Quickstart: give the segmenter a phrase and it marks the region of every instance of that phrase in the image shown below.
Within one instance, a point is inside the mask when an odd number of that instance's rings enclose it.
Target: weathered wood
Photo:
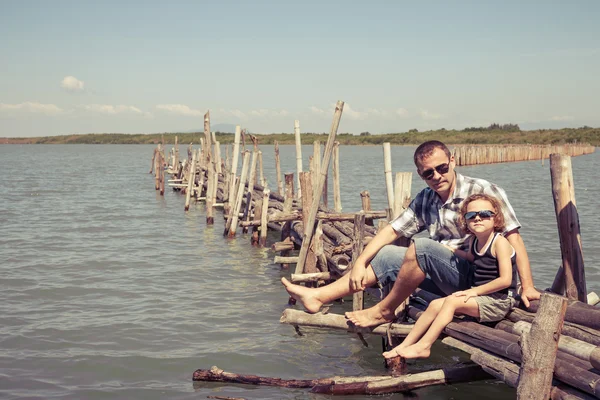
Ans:
[[[294,174],[284,174],[285,188],[285,197],[283,209],[284,213],[289,213],[292,208],[293,199],[294,195]]]
[[[270,195],[270,191],[267,187],[263,193],[262,205],[261,222],[259,246],[263,248],[266,244],[267,238],[268,225],[267,227],[268,221],[268,217],[267,213],[268,209],[268,202]]]
[[[477,363],[488,373],[512,387],[517,387],[519,375],[519,365],[507,360],[503,358],[480,349],[467,343],[451,337],[446,337],[441,342],[445,344],[463,351],[471,355],[471,360]],[[552,384],[552,389],[550,395],[550,399],[555,400],[589,400],[594,398],[555,379]]]
[[[326,314],[321,313],[311,314],[299,310],[289,309],[285,309],[280,319],[280,323],[327,328],[340,329],[355,333],[369,333],[384,336],[388,334],[388,327],[391,336],[406,336],[412,328],[413,324],[397,324],[399,323],[386,324],[371,328],[363,328],[352,325],[344,315],[330,313]]]
[[[296,166],[297,182],[296,182],[298,190],[296,194],[296,198],[300,198],[301,194],[300,183],[300,173],[303,172],[302,161],[302,153],[301,140],[300,133],[299,120],[295,120],[294,123],[295,145],[296,153]]]
[[[244,191],[248,169],[250,157],[250,153],[248,151],[244,151],[242,169],[239,182],[238,188],[236,191],[236,198],[233,210],[230,218],[228,218],[226,226],[226,233],[228,237],[234,237],[236,233],[238,220],[244,193]]]
[[[314,192],[314,186],[312,182],[312,176],[311,172],[302,172],[300,175],[301,195],[303,207],[302,208],[302,217],[303,225],[306,226],[309,216],[309,209],[304,205],[312,204],[314,196],[318,196],[318,194]],[[309,245],[304,263],[301,265],[297,262],[295,273],[314,273],[318,272],[317,265],[317,257]]]
[[[292,250],[294,249],[294,245],[291,241],[289,242],[282,241],[280,242],[276,242],[272,244],[271,248],[274,252],[278,252]]]
[[[258,152],[256,147],[252,153],[252,158],[250,170],[249,174],[248,187],[248,192],[250,195],[250,199],[247,203],[248,210],[250,211],[251,207],[251,204],[253,200],[253,194],[254,190],[253,190],[256,179],[256,175]],[[242,220],[247,221],[250,219],[250,212],[248,212]],[[247,233],[248,229],[248,226],[243,226],[243,233]]]
[[[411,198],[412,172],[398,172],[395,177],[394,194],[394,218],[398,216],[409,206]]]
[[[284,195],[284,188],[282,179],[281,168],[279,149],[279,146],[278,141],[274,141],[275,155],[276,176],[277,182],[277,190],[278,194],[283,195]]]
[[[229,185],[230,183],[229,192],[229,196],[228,201],[231,205],[236,198],[236,188],[235,184],[238,165],[239,151],[241,130],[241,126],[237,125],[235,131],[233,152],[232,153],[232,162],[230,170],[230,178]]]
[[[568,302],[567,311],[565,315],[565,321],[591,328],[596,330],[600,330],[600,308],[595,307],[584,302],[576,300],[569,300]],[[539,306],[539,300],[535,300],[530,303],[529,311],[536,312]]]
[[[202,166],[206,166],[206,160],[212,159],[211,151],[212,149],[212,136],[210,130],[210,111],[207,111],[204,117],[204,127],[205,141],[202,147],[205,152],[202,162]]]
[[[365,224],[365,218],[364,211],[360,213],[356,214],[354,221],[354,229],[352,253],[352,260],[355,261],[363,251],[364,230]],[[362,310],[364,307],[364,293],[362,290],[353,294],[353,311]]]
[[[517,399],[534,399],[545,400],[549,398],[552,385],[552,379],[560,335],[567,306],[567,299],[558,295],[547,293],[542,293],[540,301],[540,307],[532,324],[530,332],[526,332],[521,335],[521,344],[522,356],[519,383],[517,389]]]
[[[561,334],[570,336],[570,337],[578,339],[597,346],[600,346],[600,331],[577,324],[566,321],[565,320]],[[513,309],[505,318],[512,322],[525,321],[531,323],[535,317],[534,313],[529,312],[519,309]],[[567,312],[568,314],[568,307]]]
[[[298,274],[291,274],[291,282],[295,283],[310,282],[316,282],[320,280],[327,280],[331,279],[331,274],[328,272],[316,272],[318,273]]]
[[[206,221],[207,225],[214,225],[214,210],[213,205],[215,201],[213,194],[216,189],[217,178],[216,180],[215,166],[213,161],[209,159],[207,161],[207,179],[206,202]]]
[[[298,261],[298,257],[296,256],[275,256],[274,259],[273,263],[286,264],[297,263]]]
[[[587,295],[579,221],[575,199],[571,160],[569,156],[562,154],[550,154],[550,164],[552,183],[552,189],[560,241],[564,275],[565,293],[568,298],[585,302]]]
[[[195,179],[196,167],[196,153],[194,152],[193,154],[192,161],[190,165],[190,169],[188,175],[188,184],[186,193],[186,197],[184,209],[186,211],[190,210],[189,209],[190,199]]]
[[[336,107],[332,124],[326,147],[322,164],[321,171],[325,171],[325,174],[322,172],[318,182],[316,193],[322,193],[326,175],[328,170],[334,143],[342,113],[344,104],[342,101],[338,101]],[[314,224],[319,205],[319,196],[314,195],[310,208],[308,222],[304,228],[304,238],[299,255],[299,261],[296,267],[296,273],[300,273],[307,258],[310,242],[313,236]]]
[[[394,192],[392,176],[391,151],[391,146],[389,142],[385,142],[387,143],[383,143],[384,163],[384,173],[385,177],[386,189],[388,204],[388,208],[393,209],[394,205]]]
[[[341,213],[342,209],[341,198],[340,175],[339,158],[339,142],[334,142],[333,163],[332,171],[333,177],[333,189],[334,209],[336,213]]]
[[[316,216],[316,220],[333,221],[353,221],[356,213],[336,213],[318,212]],[[269,217],[269,222],[283,222],[300,220],[303,216],[296,210],[289,213],[280,213]],[[387,214],[385,211],[374,211],[365,213],[366,222],[375,219],[381,219],[386,218]],[[259,220],[254,219],[240,223],[241,226],[252,226],[261,224]]]

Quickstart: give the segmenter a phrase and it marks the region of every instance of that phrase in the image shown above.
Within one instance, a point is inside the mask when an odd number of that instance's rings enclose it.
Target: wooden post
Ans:
[[[313,201],[311,206],[308,220],[308,224],[304,226],[304,233],[305,233],[299,255],[299,261],[296,266],[296,272],[298,275],[302,271],[308,252],[309,247],[314,231],[314,224],[319,204],[319,196],[313,196]],[[343,110],[344,102],[338,100],[336,106],[333,120],[324,155],[322,170],[328,170],[334,143],[337,131]],[[325,178],[323,174],[320,177],[316,192],[317,193],[321,193],[323,189]]]
[[[339,158],[339,143],[337,140],[334,144],[333,163],[333,192],[334,206],[334,210],[338,213],[342,211],[341,198],[340,181]]]
[[[544,400],[548,399],[552,388],[552,381],[559,339],[567,307],[567,299],[561,296],[543,292],[540,302],[540,307],[532,324],[530,332],[522,334],[521,339],[522,356],[519,382],[517,390],[517,399],[523,399]]]
[[[314,186],[312,182],[312,174],[309,172],[302,172],[300,180],[302,197],[302,218],[304,227],[306,227],[309,222],[309,215],[310,213],[308,205],[313,203],[315,197],[319,197],[317,193],[313,192]],[[309,242],[307,255],[305,263],[302,266],[300,273],[314,273],[318,272],[316,267],[317,263],[317,258],[313,251],[310,250],[310,244]],[[306,235],[303,239],[302,245],[303,247],[306,240]],[[296,272],[298,274],[298,268]]]
[[[264,187],[263,194],[261,219],[259,247],[265,247],[267,239],[267,235],[268,227],[267,225],[268,221],[268,214],[267,216],[270,193],[270,189]]]
[[[557,219],[563,266],[566,297],[570,299],[576,299],[585,303],[587,294],[578,214],[575,200],[573,179],[570,156],[559,154],[550,154],[550,164],[553,196]]]
[[[252,154],[251,168],[249,174],[248,187],[248,191],[250,194],[247,206],[248,211],[246,215],[246,221],[249,221],[251,215],[254,186],[256,178],[256,169],[257,165],[258,151],[255,149]],[[243,227],[243,233],[248,233],[248,227]]]
[[[232,157],[231,172],[229,192],[229,197],[228,202],[231,203],[236,198],[235,187],[236,176],[238,164],[239,150],[241,129],[239,125],[236,126],[234,141],[234,145]]]
[[[210,124],[210,111],[207,111],[205,115],[204,116],[204,127],[205,141],[205,145],[202,147],[207,150],[203,161],[212,159],[211,154],[212,143],[211,139]]]
[[[258,154],[258,159],[259,177],[260,185],[263,187],[265,187],[265,180],[263,170],[263,162],[262,153],[259,149]]]
[[[390,143],[386,142],[387,143],[383,143],[384,159],[384,170],[386,186],[388,202],[388,208],[393,209],[394,205],[394,193],[392,177],[391,151]]]
[[[352,249],[352,256],[353,264],[357,259],[362,252],[364,247],[363,240],[364,242],[365,220],[365,214],[363,210],[355,215],[354,224],[353,238],[354,238]],[[364,294],[363,290],[353,294],[353,311],[362,310],[364,306]]]
[[[281,173],[281,168],[279,150],[279,146],[278,141],[275,141],[275,163],[276,167],[277,183],[278,194],[282,195],[284,194],[283,183]]]
[[[207,165],[207,174],[208,176],[205,205],[206,205],[206,221],[207,225],[214,225],[214,210],[213,206],[214,202],[214,199],[213,195],[216,188],[217,179],[216,178],[215,164],[209,159]]]
[[[320,152],[321,147],[320,142],[317,140],[313,142],[313,169],[311,167],[313,188],[316,188],[319,179],[321,168],[321,150]],[[313,195],[319,197],[322,195],[314,190],[313,191]]]
[[[193,152],[193,154],[192,161],[190,165],[190,169],[188,175],[188,186],[186,194],[186,198],[185,203],[184,210],[187,211],[189,210],[190,199],[191,193],[192,192],[195,179],[196,163],[196,152]]]
[[[218,175],[222,174],[221,161],[220,143],[216,140],[214,143],[214,155],[215,171],[217,175]]]
[[[254,218],[262,221],[262,210],[263,198],[261,197],[255,201],[254,214]],[[259,231],[260,227],[256,225],[252,227],[251,244],[253,246],[258,246],[259,244]]]
[[[408,206],[410,203],[411,196],[412,172],[399,172],[396,173],[394,189],[394,218],[398,217]]]
[[[295,120],[294,125],[295,140],[296,148],[297,183],[297,187],[298,189],[296,195],[297,198],[300,198],[301,194],[300,183],[300,174],[302,171],[302,154],[301,141],[299,124],[299,120]]]
[[[294,195],[294,173],[284,174],[285,186],[285,191],[284,198],[285,198],[283,206],[283,213],[287,213],[291,212]]]
[[[227,222],[226,227],[226,233],[228,237],[235,237],[238,222],[239,218],[239,214],[241,207],[244,191],[250,158],[250,154],[249,151],[244,151],[242,169],[239,182],[238,188],[236,191],[236,198],[234,206],[230,217]]]

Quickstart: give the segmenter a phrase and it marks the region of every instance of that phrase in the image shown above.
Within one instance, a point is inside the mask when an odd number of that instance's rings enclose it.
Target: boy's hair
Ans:
[[[423,143],[417,147],[414,153],[414,162],[418,169],[420,163],[426,158],[432,155],[435,149],[438,148],[444,151],[450,161],[451,156],[451,152],[445,144],[439,141],[435,140],[431,140]]]
[[[467,212],[467,208],[470,203],[476,200],[485,200],[491,203],[494,209],[494,219],[494,231],[499,232],[503,232],[505,229],[505,221],[500,202],[494,197],[483,193],[470,195],[467,199],[466,198],[463,202],[461,206],[458,222],[458,226],[466,233],[470,233],[467,223],[463,215]]]

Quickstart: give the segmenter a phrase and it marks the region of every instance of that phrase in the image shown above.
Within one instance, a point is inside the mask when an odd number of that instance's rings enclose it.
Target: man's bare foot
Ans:
[[[404,348],[409,347],[403,343],[388,351],[383,353],[384,358],[389,359],[394,358],[401,355],[400,354],[400,353]]]
[[[395,317],[394,313],[382,309],[378,304],[372,307],[367,309],[345,313],[346,318],[350,320],[353,324],[359,327],[370,327],[379,325],[384,323],[388,323],[392,321]]]
[[[430,347],[428,346],[420,345],[417,343],[407,347],[403,349],[398,351],[398,355],[402,357],[407,359],[424,358],[428,358],[430,355]]]
[[[307,312],[312,313],[317,313],[320,309],[322,307],[323,303],[316,298],[315,288],[309,288],[299,285],[294,284],[289,281],[284,277],[282,277],[281,281],[289,295],[294,299],[301,302]]]

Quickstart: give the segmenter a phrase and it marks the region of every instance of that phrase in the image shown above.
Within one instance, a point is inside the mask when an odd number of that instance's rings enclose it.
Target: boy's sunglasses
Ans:
[[[439,165],[434,168],[423,171],[420,175],[423,179],[427,180],[431,180],[434,176],[436,171],[441,175],[448,173],[449,169],[449,163],[445,163]]]
[[[469,212],[465,213],[464,216],[465,220],[471,220],[478,216],[482,219],[490,218],[494,216],[495,214],[493,211],[489,210],[480,210],[482,211],[477,211]]]

